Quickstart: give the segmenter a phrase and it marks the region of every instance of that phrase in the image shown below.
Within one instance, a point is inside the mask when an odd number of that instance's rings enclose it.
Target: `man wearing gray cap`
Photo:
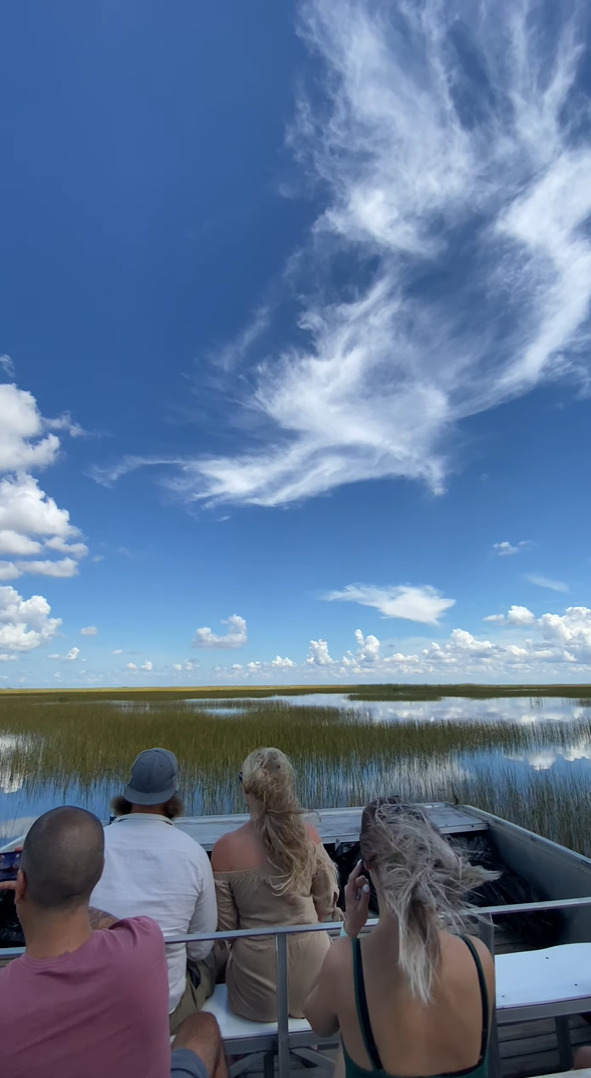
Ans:
[[[132,766],[130,779],[123,796],[114,799],[113,806],[116,818],[105,830],[105,866],[103,874],[91,897],[91,904],[106,909],[119,918],[141,915],[150,916],[160,927],[165,936],[215,931],[217,927],[217,911],[214,880],[208,857],[204,849],[185,833],[172,825],[173,818],[182,814],[182,804],[177,795],[179,785],[177,760],[173,753],[163,748],[152,748],[139,753]],[[167,946],[170,1027],[173,1034],[188,1015],[200,1009],[214,988],[215,978],[210,941]]]

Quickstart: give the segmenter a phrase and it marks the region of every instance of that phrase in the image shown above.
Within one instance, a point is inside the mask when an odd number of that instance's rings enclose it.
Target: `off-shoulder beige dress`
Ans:
[[[295,884],[288,893],[278,894],[272,889],[271,881],[278,873],[269,867],[214,873],[218,910],[218,931],[252,928],[289,924],[309,924],[328,921],[341,921],[343,915],[336,902],[338,896],[334,865],[321,843],[316,848],[315,867],[311,884]],[[232,942],[226,969],[226,977],[229,1005],[238,1016],[257,1021],[272,1021],[276,1019],[276,991],[275,938],[271,937],[240,938]],[[288,936],[288,990],[289,1012],[292,1017],[303,1017],[304,1002],[317,977],[330,943],[330,937],[324,932]]]

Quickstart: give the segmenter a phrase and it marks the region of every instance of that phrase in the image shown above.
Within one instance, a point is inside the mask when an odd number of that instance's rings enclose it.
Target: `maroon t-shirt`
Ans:
[[[109,929],[97,930],[78,950],[48,959],[35,959],[23,954],[0,971],[0,1072],[11,1078],[31,1078],[36,1075],[46,1078],[170,1078],[170,1049],[168,1011],[168,983],[163,937],[157,925],[147,916],[116,921]]]

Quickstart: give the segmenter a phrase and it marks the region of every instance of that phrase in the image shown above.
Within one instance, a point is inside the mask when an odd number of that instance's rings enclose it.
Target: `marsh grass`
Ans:
[[[265,698],[265,692],[249,696],[207,689],[201,705],[195,688],[180,695],[164,691],[133,693],[0,694],[0,734],[8,735],[1,763],[3,781],[21,783],[29,798],[49,790],[57,803],[98,790],[105,796],[105,812],[110,795],[122,791],[133,756],[150,745],[165,745],[179,757],[186,812],[220,813],[243,810],[238,771],[245,756],[257,745],[278,745],[293,759],[302,803],[312,807],[333,807],[360,804],[377,795],[395,793],[412,800],[456,800],[490,810],[591,856],[591,790],[588,770],[575,766],[534,771],[518,759],[543,750],[567,754],[574,744],[591,746],[591,714],[564,721],[513,723],[501,719],[374,722],[364,709],[316,706]],[[570,699],[587,705],[580,686]],[[225,710],[217,715],[212,698]],[[386,699],[426,699],[419,695]]]

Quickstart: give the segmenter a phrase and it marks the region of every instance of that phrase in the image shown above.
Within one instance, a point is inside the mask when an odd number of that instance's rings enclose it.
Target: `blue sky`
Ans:
[[[5,53],[0,74],[0,265],[0,687],[354,681],[585,681],[591,662],[591,555],[589,491],[591,241],[591,27],[585,2],[347,0],[309,0],[291,5],[235,0],[222,5],[103,0],[89,7],[70,0],[22,0],[1,13]]]

